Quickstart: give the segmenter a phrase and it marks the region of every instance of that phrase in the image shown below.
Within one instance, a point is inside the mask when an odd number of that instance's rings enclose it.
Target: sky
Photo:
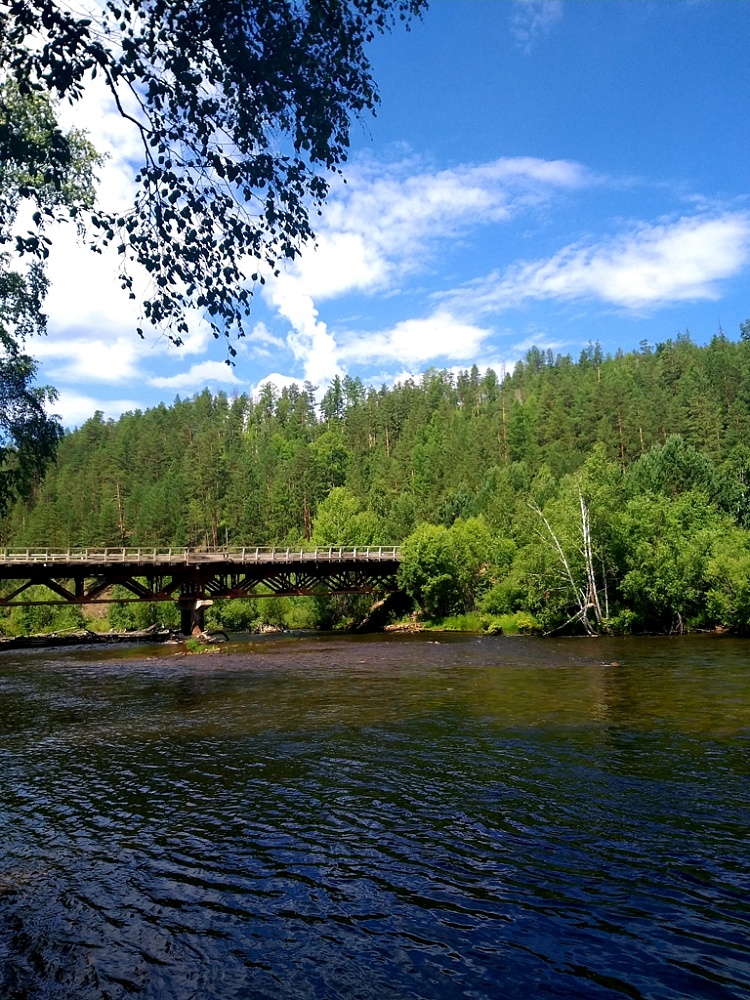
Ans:
[[[256,293],[246,339],[236,342],[235,364],[227,365],[226,345],[213,339],[200,319],[180,349],[156,332],[137,337],[138,315],[116,281],[116,260],[77,247],[71,226],[56,235],[49,268],[48,335],[28,346],[40,362],[40,380],[58,388],[55,410],[68,428],[79,425],[100,409],[108,418],[203,391],[255,394],[268,378],[278,386],[308,380],[324,389],[334,376],[348,374],[378,388],[432,368],[509,371],[532,345],[576,357],[592,342],[608,353],[656,344],[686,332],[703,344],[721,329],[733,340],[750,314],[750,60],[750,0],[433,0],[423,19],[376,40],[369,51],[382,101],[376,117],[354,123],[346,184],[335,183],[316,229],[317,243]],[[103,90],[93,90],[66,115],[109,157],[100,173],[99,200],[108,209],[128,203],[139,139],[111,107]]]

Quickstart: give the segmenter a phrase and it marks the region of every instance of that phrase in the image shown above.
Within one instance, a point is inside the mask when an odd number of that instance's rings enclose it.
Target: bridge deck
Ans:
[[[204,550],[185,548],[89,548],[58,550],[35,548],[0,550],[0,575],[7,577],[6,569],[11,567],[16,571],[25,566],[88,566],[98,569],[105,565],[129,565],[142,567],[183,566],[195,566],[215,563],[245,565],[305,563],[346,563],[399,561],[400,553],[396,546],[293,548],[289,547],[251,547],[227,547]]]
[[[257,546],[200,550],[184,548],[99,548],[56,550],[38,548],[0,550],[0,580],[7,585],[0,589],[0,606],[60,603],[79,604],[127,601],[146,602],[226,599],[271,596],[323,596],[329,594],[390,592],[396,589],[401,554],[395,546],[294,548]],[[115,585],[125,589],[129,596],[111,592]],[[45,590],[31,592],[34,587]]]

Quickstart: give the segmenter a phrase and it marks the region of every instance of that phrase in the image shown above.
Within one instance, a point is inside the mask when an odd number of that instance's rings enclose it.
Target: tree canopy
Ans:
[[[11,546],[149,546],[283,545],[288,546],[401,545],[401,586],[430,617],[473,615],[490,626],[586,630],[593,633],[723,626],[750,633],[750,394],[750,343],[718,336],[701,348],[684,336],[650,350],[607,357],[595,350],[574,359],[534,353],[500,382],[493,371],[436,372],[380,390],[341,383],[317,411],[305,387],[267,385],[257,399],[208,393],[107,421],[99,414],[61,441],[58,459],[28,503],[17,502],[0,524],[1,543]],[[326,625],[353,614],[351,604],[322,602],[315,612]]]
[[[427,0],[142,0],[104,0],[94,17],[82,16],[56,0],[8,0],[0,27],[0,60],[6,75],[24,99],[34,95],[78,101],[91,77],[102,76],[120,112],[141,135],[143,156],[133,209],[121,214],[94,212],[92,233],[101,245],[115,245],[120,253],[122,286],[135,298],[133,265],[141,265],[151,278],[143,303],[143,319],[164,329],[178,344],[187,330],[187,312],[195,308],[208,320],[215,336],[242,334],[252,294],[251,282],[259,281],[282,260],[293,258],[312,234],[310,215],[327,195],[330,174],[346,161],[352,117],[376,109],[378,96],[365,46],[377,34],[424,11]],[[44,148],[45,177],[56,181],[70,159],[69,144],[58,129]],[[0,158],[6,161],[13,136],[0,132]],[[19,249],[40,252],[33,238]],[[25,192],[34,196],[34,183]]]
[[[93,172],[99,157],[84,135],[76,130],[64,134],[57,126],[51,102],[46,94],[24,93],[11,80],[0,84],[0,247],[14,243],[19,254],[30,253],[30,265],[17,259],[10,250],[0,250],[0,511],[17,495],[26,495],[53,456],[61,433],[58,421],[47,413],[47,405],[56,398],[53,389],[34,385],[37,365],[23,347],[31,335],[45,333],[43,302],[48,287],[42,263],[48,252],[48,238],[44,234],[44,221],[60,217],[76,218],[93,204]],[[14,227],[23,202],[31,203],[33,231],[20,236]]]

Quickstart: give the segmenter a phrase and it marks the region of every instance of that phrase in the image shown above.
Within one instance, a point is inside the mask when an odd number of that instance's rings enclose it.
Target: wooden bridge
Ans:
[[[389,593],[398,589],[396,578],[401,555],[396,547],[336,547],[314,548],[227,547],[209,550],[132,548],[111,548],[55,550],[39,549],[0,549],[0,606],[174,601],[181,610],[181,627],[184,634],[203,628],[205,609],[218,599]],[[44,587],[50,595],[28,594],[31,587]],[[123,588],[129,596],[111,596],[114,585]]]

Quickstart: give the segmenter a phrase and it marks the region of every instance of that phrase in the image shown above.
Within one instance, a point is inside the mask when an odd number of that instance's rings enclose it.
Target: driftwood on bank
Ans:
[[[400,617],[412,610],[414,601],[402,591],[393,591],[384,598],[376,602],[370,609],[365,618],[351,627],[351,631],[358,633],[365,633],[378,632],[391,629],[387,622],[395,617]]]
[[[88,629],[79,629],[27,636],[0,637],[0,649],[29,648],[49,648],[86,645],[110,645],[126,643],[136,643],[178,641],[184,639],[174,632],[157,625],[142,630],[123,632],[96,633]]]

